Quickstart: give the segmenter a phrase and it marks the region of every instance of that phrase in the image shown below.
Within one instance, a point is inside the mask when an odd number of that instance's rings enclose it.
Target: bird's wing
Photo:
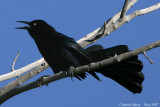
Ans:
[[[99,45],[100,44],[96,44],[94,45],[93,45],[85,49],[88,53],[96,51],[103,50],[103,46]]]
[[[81,66],[84,65],[89,64],[94,61],[91,57],[90,59],[88,52],[84,49],[72,38],[66,36],[62,34],[59,34],[58,37],[58,41],[60,41],[62,45],[74,55],[81,64]],[[101,80],[99,78],[94,71],[89,71],[91,72],[87,72],[90,74],[98,80]]]
[[[70,51],[77,57],[81,57],[83,60],[83,57],[88,60],[88,61],[93,62],[93,59],[90,58],[88,52],[81,47],[74,39],[66,36],[62,34],[59,34],[58,37],[58,39],[63,45],[64,46]]]

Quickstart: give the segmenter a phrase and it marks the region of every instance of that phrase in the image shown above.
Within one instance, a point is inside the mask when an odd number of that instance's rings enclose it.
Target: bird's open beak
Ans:
[[[31,27],[27,26],[23,26],[25,27],[18,27],[14,29],[26,29],[27,30]],[[30,23],[26,21],[15,21],[18,22],[28,24]]]

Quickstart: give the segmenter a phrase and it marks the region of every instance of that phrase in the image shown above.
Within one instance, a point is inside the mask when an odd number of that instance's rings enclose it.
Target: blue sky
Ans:
[[[0,38],[0,48],[1,52],[0,57],[1,61],[0,64],[1,66],[0,75],[10,72],[11,70],[12,63],[17,53],[20,52],[21,54],[16,62],[15,69],[17,69],[37,60],[42,57],[37,48],[34,42],[30,37],[27,31],[13,29],[24,25],[16,22],[18,20],[31,21],[35,19],[42,19],[46,21],[60,32],[78,40],[95,29],[99,27],[109,18],[119,11],[122,6],[124,1],[118,0],[81,0],[77,1],[73,0],[29,0],[25,1],[19,0],[1,0],[0,3],[0,24]],[[144,103],[160,103],[160,95],[159,97],[160,83],[159,85],[160,79],[159,77],[160,73],[160,57],[159,53],[160,49],[157,48],[147,52],[147,55],[153,60],[155,64],[150,64],[148,60],[142,55],[139,55],[144,64],[143,72],[145,76],[145,79],[143,83],[143,90],[141,94],[133,94],[112,80],[99,75],[103,82],[99,82],[90,76],[85,80],[81,82],[75,79],[72,82],[70,78],[63,79],[49,84],[49,86],[43,86],[42,88],[38,88],[25,92],[14,97],[5,102],[2,106],[5,107],[43,107],[45,106],[66,107],[118,107],[122,103],[135,103],[139,104],[143,107]],[[138,17],[134,19],[106,37],[105,37],[97,42],[95,42],[102,45],[106,48],[117,45],[126,44],[132,49],[136,49],[137,48],[159,40],[160,31],[159,27],[160,23],[160,10],[158,10],[143,16]],[[159,2],[159,0],[140,0],[136,4],[128,13],[150,6]],[[53,74],[50,68],[27,82],[35,80],[43,75]],[[0,83],[0,88],[7,84],[11,81],[16,78],[6,81]]]

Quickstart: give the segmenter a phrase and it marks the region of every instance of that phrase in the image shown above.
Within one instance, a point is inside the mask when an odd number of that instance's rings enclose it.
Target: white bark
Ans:
[[[0,82],[6,80],[16,77],[17,77],[26,72],[40,65],[40,64],[45,63],[45,60],[42,58],[28,65],[17,70],[15,70],[11,72],[0,76]]]

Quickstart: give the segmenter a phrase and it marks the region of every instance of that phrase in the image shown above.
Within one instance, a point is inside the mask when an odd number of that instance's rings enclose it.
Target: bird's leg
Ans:
[[[71,77],[72,82],[73,81],[74,71],[75,68],[72,66],[69,68],[69,74]]]
[[[37,80],[38,81],[38,85],[41,89],[42,83],[45,77],[49,77],[51,75],[44,75]],[[48,86],[48,84],[45,85]]]

